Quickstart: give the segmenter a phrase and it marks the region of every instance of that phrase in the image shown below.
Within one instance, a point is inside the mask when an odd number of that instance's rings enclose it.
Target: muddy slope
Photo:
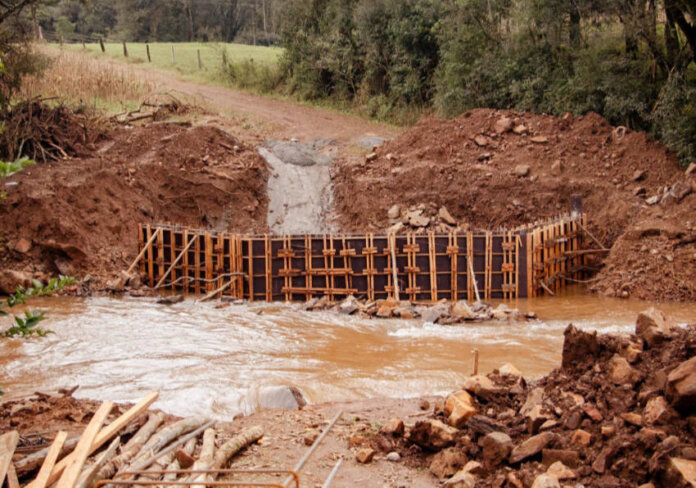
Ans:
[[[402,218],[405,209],[416,208],[436,209],[445,206],[460,228],[485,228],[510,227],[568,212],[571,194],[582,195],[591,230],[607,246],[612,246],[632,223],[649,208],[650,197],[662,201],[665,191],[679,181],[690,188],[696,181],[685,176],[675,157],[647,135],[613,127],[603,118],[595,114],[578,117],[568,116],[561,118],[506,111],[481,109],[471,111],[453,120],[427,119],[378,149],[367,158],[343,159],[333,181],[337,211],[346,231],[383,230],[394,224],[387,213],[392,206],[399,205]],[[680,281],[677,288],[689,287],[689,293],[673,293],[660,286],[635,296],[651,299],[681,299],[691,296],[696,290],[696,284]],[[660,206],[677,224],[679,211],[673,209],[689,202],[668,199]],[[614,261],[616,266],[626,271],[625,253]],[[434,217],[427,229],[441,230]],[[682,222],[683,233],[691,232],[691,223]],[[632,292],[619,289],[618,296],[630,296]],[[681,272],[674,272],[674,279],[683,280]]]
[[[266,195],[267,165],[254,149],[230,134],[212,126],[188,126],[169,123],[156,123],[147,126],[116,130],[88,157],[37,165],[8,179],[6,186],[7,198],[0,201],[0,211],[3,217],[0,229],[4,250],[0,259],[0,268],[19,271],[40,279],[59,273],[82,277],[90,273],[96,283],[102,283],[127,267],[137,253],[137,226],[141,223],[167,223],[238,232],[262,232],[266,230],[267,199]]]

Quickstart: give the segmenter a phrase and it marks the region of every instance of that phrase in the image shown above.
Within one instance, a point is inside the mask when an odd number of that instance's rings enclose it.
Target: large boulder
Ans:
[[[31,287],[31,281],[32,277],[27,273],[6,269],[1,271],[0,272],[0,295],[10,295],[14,293],[19,286],[26,288]]]
[[[564,340],[562,356],[562,367],[565,369],[572,368],[581,364],[586,363],[598,354],[600,349],[596,331],[589,333],[583,331],[570,324],[564,332]]]
[[[696,412],[696,356],[679,364],[668,376],[666,389],[667,397],[675,408],[684,413],[688,414]]]
[[[417,422],[410,432],[409,437],[410,441],[427,450],[436,452],[455,444],[457,437],[459,431],[455,428],[449,426],[438,420],[432,419]]]
[[[635,332],[637,336],[641,337],[646,344],[650,347],[665,341],[670,335],[672,330],[676,325],[665,316],[663,312],[653,307],[642,312],[638,315]]]
[[[449,396],[445,402],[444,413],[447,418],[450,425],[457,428],[462,428],[470,418],[478,413],[471,395],[466,391],[462,390],[454,393]]]
[[[480,398],[487,399],[500,393],[500,388],[497,387],[490,378],[480,375],[473,375],[475,376],[470,376],[464,379],[462,383],[462,389]]]

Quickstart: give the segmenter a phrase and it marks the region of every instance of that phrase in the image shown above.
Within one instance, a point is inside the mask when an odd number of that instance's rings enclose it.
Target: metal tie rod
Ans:
[[[322,486],[322,488],[329,488],[342,464],[343,459],[339,459],[337,463],[335,465],[327,478]]]
[[[334,417],[326,428],[319,436],[296,465],[293,470],[294,472],[298,473],[304,466],[310,457],[316,450],[322,441],[338,420],[342,416],[343,412],[339,411]],[[290,476],[283,482],[283,486],[286,486],[294,479]]]

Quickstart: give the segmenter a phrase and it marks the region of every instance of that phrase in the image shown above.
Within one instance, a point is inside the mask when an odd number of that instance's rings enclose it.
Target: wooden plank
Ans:
[[[91,447],[107,417],[115,404],[111,402],[104,402],[93,415],[92,419],[84,431],[64,470],[55,488],[73,488],[78,479],[85,462],[91,451]]]
[[[200,281],[201,265],[201,253],[200,236],[197,233],[195,243],[194,266],[195,279],[194,284],[194,290],[196,295],[200,295],[201,291]]]
[[[0,487],[1,487],[10,467],[15,450],[19,440],[19,433],[16,431],[12,431],[0,436]]]
[[[135,259],[130,266],[127,271],[129,275],[135,267],[141,260],[145,254],[149,251],[154,241],[157,237],[161,231],[159,228],[154,235],[150,235],[148,241]],[[142,228],[139,228],[139,242],[142,242]],[[149,225],[147,229],[148,235],[151,231]]]
[[[7,484],[8,488],[20,488],[20,486],[16,470],[14,464],[10,463],[6,477],[7,477]]]
[[[196,237],[195,237],[190,240],[185,248],[179,254],[166,271],[162,276],[159,281],[155,287],[157,289],[161,287],[164,281],[169,275],[181,259],[186,255],[187,255],[188,251],[195,241]],[[186,269],[188,267],[186,264]]]
[[[215,289],[214,276],[213,260],[214,250],[212,235],[206,231],[205,236],[205,248],[204,252],[205,272],[205,280],[206,278],[205,288],[206,292],[210,292]]]
[[[272,302],[272,251],[271,242],[269,236],[265,235],[264,239],[265,253],[265,297],[267,302]]]
[[[67,432],[61,430],[56,436],[48,452],[40,470],[35,480],[36,488],[45,488],[54,466],[65,442],[67,438]]]
[[[254,301],[254,286],[253,263],[253,240],[247,237],[246,241],[248,246],[248,268],[249,282],[248,280],[249,286],[249,301],[252,302]]]
[[[154,392],[147,395],[146,397],[100,431],[92,443],[89,452],[91,454],[117,434],[122,429],[134,419],[145,411],[156,401],[159,396],[159,392]],[[73,452],[55,465],[47,481],[47,487],[60,478],[67,465],[71,463],[75,452]],[[38,488],[34,481],[23,488]]]

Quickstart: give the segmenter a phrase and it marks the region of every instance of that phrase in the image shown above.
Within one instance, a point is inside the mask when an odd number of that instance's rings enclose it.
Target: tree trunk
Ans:
[[[188,42],[192,42],[194,38],[194,32],[193,17],[191,5],[191,0],[186,0],[185,5],[188,23]]]
[[[680,8],[675,0],[665,0],[665,8],[674,21],[674,22],[684,34],[691,51],[693,61],[696,62],[696,24],[690,23],[687,19],[683,10]],[[693,19],[692,22],[696,22]]]
[[[580,47],[582,38],[581,27],[581,18],[580,13],[577,8],[571,5],[570,18],[569,38],[571,46],[576,48]]]
[[[666,11],[665,36],[666,54],[671,67],[673,67],[678,63],[679,51],[679,43],[677,29],[675,22],[669,10]]]

